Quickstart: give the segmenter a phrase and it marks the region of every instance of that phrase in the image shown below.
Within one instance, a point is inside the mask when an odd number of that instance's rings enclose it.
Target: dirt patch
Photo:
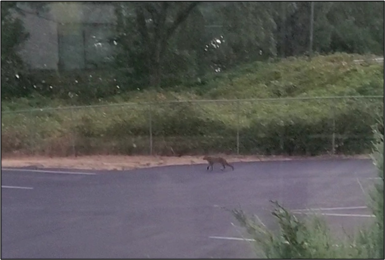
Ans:
[[[2,167],[24,167],[47,168],[87,169],[98,170],[128,170],[133,169],[154,167],[158,166],[181,165],[204,164],[207,162],[202,160],[202,156],[162,157],[164,156],[132,156],[99,155],[95,156],[67,157],[57,157],[49,158],[40,156],[16,157],[2,157]],[[369,155],[343,156],[336,156],[324,155],[326,156],[308,157],[299,157],[271,156],[267,157],[255,156],[223,156],[230,162],[241,162],[264,161],[270,161],[275,160],[280,161],[287,160],[310,159],[315,160],[319,159],[344,158],[369,159]]]

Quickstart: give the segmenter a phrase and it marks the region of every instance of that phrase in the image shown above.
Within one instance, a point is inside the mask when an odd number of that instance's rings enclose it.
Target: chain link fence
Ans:
[[[372,137],[372,128],[378,119],[383,120],[383,96],[360,97],[336,97],[234,100],[203,100],[131,103],[92,106],[36,109],[20,111],[2,111],[2,155],[76,156],[101,154],[148,155],[180,156],[185,155],[217,154],[292,155],[344,154],[370,153]]]

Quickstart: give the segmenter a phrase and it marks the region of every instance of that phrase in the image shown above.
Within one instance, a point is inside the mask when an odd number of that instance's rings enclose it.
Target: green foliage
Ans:
[[[384,169],[383,165],[384,149],[384,127],[383,116],[379,114],[377,123],[374,128],[374,133],[375,139],[373,143],[374,148],[373,150],[372,159],[374,163],[378,170],[378,179],[370,193],[369,205],[373,213],[376,217],[376,220],[371,229],[370,234],[371,240],[367,242],[370,253],[376,257],[374,258],[384,258],[384,228],[383,224],[384,216]],[[363,242],[367,236],[363,236]]]
[[[270,98],[285,97],[308,96],[330,96],[353,95],[359,95],[364,92],[367,95],[383,95],[383,64],[379,64],[374,62],[359,65],[353,60],[370,60],[364,56],[344,54],[334,54],[325,56],[315,56],[310,62],[305,58],[288,58],[275,63],[265,63],[257,62],[246,65],[225,74],[221,75],[216,78],[206,80],[205,89],[209,89],[203,96],[210,98]]]
[[[301,220],[296,217],[277,202],[272,202],[275,207],[272,213],[273,217],[277,220],[279,228],[277,232],[270,231],[259,219],[257,216],[251,217],[247,216],[242,210],[232,210],[233,215],[243,228],[244,226],[248,234],[255,240],[254,244],[257,257],[266,258],[273,258],[277,259],[282,258],[336,258],[341,257],[343,253],[347,253],[347,248],[336,247],[337,241],[332,237],[329,229],[324,220],[316,216],[305,220]]]
[[[371,127],[376,121],[375,117],[370,115],[374,111],[380,112],[383,108],[381,101],[375,99],[363,101],[338,100],[278,101],[270,102],[266,101],[254,102],[250,101],[202,102],[161,102],[168,97],[157,96],[160,102],[149,104],[140,103],[115,106],[87,107],[61,111],[52,110],[44,123],[44,128],[38,127],[35,132],[43,131],[51,138],[55,137],[55,130],[50,135],[50,127],[57,125],[63,125],[62,132],[76,133],[76,142],[81,144],[83,139],[90,140],[98,144],[98,149],[94,146],[87,149],[88,155],[103,150],[109,153],[115,153],[117,149],[109,147],[112,142],[122,146],[119,153],[124,150],[124,146],[129,147],[133,144],[129,139],[135,140],[137,136],[148,140],[151,127],[155,153],[163,154],[165,147],[171,147],[175,152],[181,150],[186,154],[198,154],[203,152],[218,153],[236,153],[237,128],[239,132],[240,148],[240,154],[286,155],[318,155],[333,151],[333,131],[335,135],[335,152],[341,154],[367,153],[373,138]],[[29,118],[29,113],[20,114],[13,120],[11,111],[7,116],[3,117],[3,132],[14,131],[13,125],[23,125],[30,129],[35,129],[37,123]],[[142,148],[134,150],[141,153],[148,152],[149,142],[145,141]],[[10,148],[3,144],[3,148],[7,151],[11,151],[16,148]],[[24,135],[23,142],[28,143],[29,135]],[[44,109],[42,112],[36,111],[36,115],[42,114],[47,115]],[[27,147],[21,147],[17,149],[21,151]],[[118,142],[126,139],[128,143]]]
[[[383,54],[383,22],[381,23],[383,19],[383,11],[384,3],[380,2],[342,3],[337,3],[337,1],[326,15],[330,24],[334,25],[332,33],[332,41],[329,47],[336,51],[341,51],[353,53],[364,53]]]
[[[1,71],[2,99],[8,99],[11,97],[20,97],[27,96],[33,89],[31,81],[31,76],[18,53],[19,49],[26,40],[28,39],[29,35],[25,30],[21,20],[14,17],[16,10],[17,2],[3,2],[1,5],[1,21],[2,25],[1,38],[1,61],[2,67]]]
[[[35,83],[35,92],[37,96],[56,97],[56,99],[66,102],[68,104],[92,104],[105,98],[120,94],[123,92],[127,91],[129,86],[125,85],[117,72],[113,70],[98,70],[79,71],[65,71],[58,74],[56,72],[46,71],[39,71],[35,72],[35,78],[42,79]]]

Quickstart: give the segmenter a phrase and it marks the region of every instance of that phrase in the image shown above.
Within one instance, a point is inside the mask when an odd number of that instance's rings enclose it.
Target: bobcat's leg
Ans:
[[[225,163],[221,163],[223,168],[222,167],[222,171],[224,171],[226,167]]]

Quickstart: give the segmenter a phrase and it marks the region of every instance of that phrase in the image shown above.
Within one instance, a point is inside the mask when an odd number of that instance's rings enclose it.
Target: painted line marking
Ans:
[[[329,216],[333,216],[350,217],[371,217],[371,218],[375,217],[375,215],[363,214],[348,214],[332,213],[315,213],[313,214],[320,215]],[[313,213],[301,212],[295,212],[294,213],[298,214],[302,214],[309,215]]]
[[[209,236],[209,238],[214,239],[230,240],[241,241],[255,242],[255,239],[249,239],[234,237],[229,237],[213,236]],[[334,244],[331,246],[335,247],[339,247],[339,245],[338,244]]]
[[[294,212],[295,210],[295,212],[312,211],[320,211],[337,210],[346,210],[361,209],[365,209],[368,207],[366,206],[354,206],[350,207],[337,207],[323,208],[319,208],[301,209],[295,209],[290,211]]]
[[[29,172],[45,173],[49,173],[66,174],[83,175],[96,175],[95,173],[81,172],[72,172],[62,171],[44,170],[39,170],[21,169],[10,169],[2,168],[2,170],[8,171],[12,171]]]
[[[209,238],[214,239],[229,240],[242,241],[255,242],[255,239],[249,239],[234,237],[229,237],[213,236],[209,236]],[[335,247],[339,247],[339,245],[338,244],[334,244],[331,246]]]
[[[364,196],[366,196],[366,193],[361,183],[357,177],[356,179],[357,183],[359,184],[360,188],[361,189]]]
[[[15,186],[2,186],[4,185],[0,186],[3,188],[18,189],[33,189],[33,187],[29,187]]]
[[[229,237],[213,236],[209,236],[209,238],[214,239],[230,240],[242,241],[246,241],[253,242],[256,240],[252,239],[240,238],[236,237]]]

